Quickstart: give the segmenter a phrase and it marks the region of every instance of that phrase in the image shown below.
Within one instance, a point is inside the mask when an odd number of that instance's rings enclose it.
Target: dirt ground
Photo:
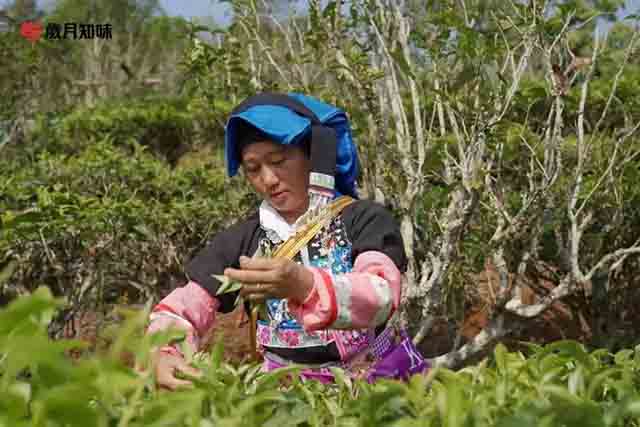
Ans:
[[[233,363],[237,363],[250,359],[249,324],[248,317],[243,308],[239,306],[236,310],[227,314],[218,314],[215,324],[213,337],[210,341],[209,346],[213,345],[218,338],[223,340],[225,359]]]

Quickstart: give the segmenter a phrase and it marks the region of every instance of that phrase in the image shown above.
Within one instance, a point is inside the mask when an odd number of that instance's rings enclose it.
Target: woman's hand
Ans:
[[[291,299],[301,303],[305,300],[313,288],[313,273],[305,267],[290,260],[282,258],[251,258],[243,256],[240,259],[240,269],[226,268],[223,274],[232,279],[243,283],[244,285],[240,293],[251,301],[258,302],[271,298]]]
[[[193,387],[193,383],[187,380],[177,378],[176,374],[180,372],[193,377],[199,377],[203,374],[198,369],[194,368],[187,363],[182,356],[161,350],[157,350],[153,356],[153,365],[157,386],[165,389],[174,390],[185,387]]]

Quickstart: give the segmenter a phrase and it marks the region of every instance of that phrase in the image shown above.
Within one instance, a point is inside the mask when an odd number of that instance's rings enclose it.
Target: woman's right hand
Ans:
[[[156,385],[160,388],[171,390],[175,390],[179,388],[185,388],[193,387],[193,382],[186,380],[177,378],[176,373],[181,372],[192,377],[198,378],[202,376],[202,372],[188,364],[181,355],[161,349],[155,352],[153,358],[154,373],[156,380]]]

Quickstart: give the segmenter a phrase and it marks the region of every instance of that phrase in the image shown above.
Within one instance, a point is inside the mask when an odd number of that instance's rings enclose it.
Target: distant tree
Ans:
[[[35,0],[14,0],[13,3],[9,3],[7,10],[12,18],[18,22],[22,22],[24,20],[37,18],[37,17],[41,16],[42,12],[38,10],[37,5]]]
[[[93,104],[97,98],[128,95],[147,92],[150,87],[162,88],[164,92],[175,90],[177,62],[185,45],[187,23],[181,18],[170,18],[165,16],[158,0],[118,0],[107,2],[100,2],[84,0],[60,0],[48,18],[49,22],[67,22],[112,24],[113,40],[96,39],[80,43],[59,43],[51,59],[63,69],[67,77],[65,85],[69,93],[83,93],[88,104]]]

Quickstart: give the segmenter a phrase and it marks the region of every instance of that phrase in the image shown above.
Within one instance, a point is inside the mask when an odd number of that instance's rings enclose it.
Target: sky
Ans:
[[[186,18],[203,17],[212,16],[215,20],[217,22],[224,25],[231,20],[231,16],[230,9],[227,4],[221,4],[214,0],[161,0],[160,3],[168,15],[173,16],[181,16]]]
[[[182,16],[186,18],[201,17],[213,17],[218,22],[222,24],[229,22],[231,17],[229,8],[226,4],[222,4],[214,0],[160,0],[161,5],[169,16]],[[37,0],[38,6],[46,9],[56,2],[54,0]],[[6,7],[13,0],[0,0],[0,8]]]
[[[188,19],[202,17],[211,17],[218,23],[223,26],[231,21],[231,11],[227,4],[220,3],[216,0],[160,0],[161,5],[169,16],[181,16]],[[622,14],[625,15],[632,13],[640,13],[640,0],[626,0],[626,7]],[[46,7],[54,3],[56,0],[37,0],[38,5]],[[0,8],[4,7],[12,1],[10,0],[0,0]],[[299,0],[298,3],[301,4],[305,2]]]
[[[169,16],[181,16],[188,19],[207,17],[212,17],[218,23],[223,26],[231,22],[231,11],[228,4],[218,2],[217,0],[160,0],[161,6]],[[37,0],[38,6],[46,9],[55,4],[56,0]],[[0,0],[0,9],[12,3],[12,0]],[[299,4],[304,2],[300,0],[296,0]],[[99,1],[109,1],[107,0],[96,0]]]

